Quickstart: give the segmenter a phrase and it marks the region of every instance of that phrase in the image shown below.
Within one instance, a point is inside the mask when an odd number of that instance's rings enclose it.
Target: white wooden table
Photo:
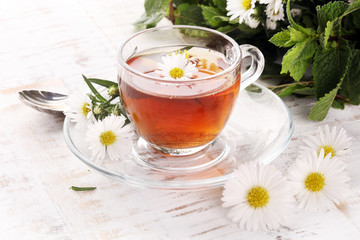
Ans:
[[[74,156],[67,147],[62,134],[63,119],[34,111],[21,103],[17,97],[17,91],[24,89],[39,89],[56,91],[70,94],[78,91],[87,92],[87,88],[81,78],[81,74],[93,77],[115,79],[116,73],[115,56],[119,43],[135,31],[132,24],[143,12],[143,0],[52,0],[2,0],[0,4],[0,184],[0,239],[9,240],[18,239],[25,240],[74,239],[78,240],[113,239],[170,239],[174,240],[193,239],[327,239],[360,239],[360,107],[348,106],[343,111],[331,109],[327,118],[321,123],[309,121],[306,117],[314,103],[313,99],[300,99],[291,97],[284,99],[295,119],[295,131],[289,146],[273,163],[284,172],[294,160],[302,137],[313,133],[318,126],[328,124],[343,127],[353,139],[353,155],[349,167],[352,190],[350,198],[335,210],[323,212],[311,212],[299,211],[295,220],[277,230],[262,232],[250,232],[242,231],[226,217],[227,210],[220,207],[222,188],[192,192],[182,191],[175,192],[135,188],[107,178],[91,170]],[[78,192],[68,189],[72,186],[96,186],[97,190],[89,192]]]

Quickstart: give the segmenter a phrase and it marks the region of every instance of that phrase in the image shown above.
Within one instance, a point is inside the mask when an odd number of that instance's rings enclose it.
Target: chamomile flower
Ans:
[[[279,5],[276,1],[271,1],[267,6],[265,11],[268,19],[269,19],[274,22],[281,20],[284,20],[284,8],[282,3],[281,5],[281,0]]]
[[[283,8],[282,0],[260,0],[259,3],[262,4],[267,4],[267,8],[268,7],[274,10],[275,13],[277,13],[282,9],[280,8],[284,9]]]
[[[72,121],[77,123],[76,127],[85,127],[89,124],[95,121],[95,119],[92,111],[91,110],[91,101],[88,95],[71,95],[67,101],[67,103],[66,101],[67,108],[64,112],[66,116],[70,117]]]
[[[158,68],[155,72],[161,75],[164,79],[171,80],[189,80],[193,75],[194,74],[198,72],[196,65],[189,61],[189,57],[187,52],[186,51],[182,52],[179,49],[179,51],[171,53],[162,57],[163,64],[159,64]]]
[[[271,229],[276,228],[285,223],[286,218],[290,215],[293,209],[292,205],[293,201],[292,195],[287,186],[287,182],[278,170],[270,165],[265,165],[250,162],[240,165],[238,169],[234,171],[233,176],[225,183],[222,200],[223,202],[222,207],[231,207],[228,215],[234,222],[238,222],[241,229],[257,231],[259,229],[265,230],[266,228]]]
[[[351,138],[347,136],[346,131],[342,128],[338,129],[335,125],[331,130],[327,124],[323,127],[319,127],[317,131],[315,136],[310,136],[304,139],[305,146],[300,147],[301,154],[306,154],[306,152],[313,150],[317,151],[319,153],[322,148],[327,156],[330,152],[332,157],[335,156],[342,160],[348,160],[349,155],[350,151],[349,149],[351,145]]]
[[[290,169],[288,178],[295,193],[295,197],[299,202],[299,207],[309,210],[323,210],[332,208],[346,197],[349,187],[347,183],[350,179],[345,170],[345,164],[341,161],[333,161],[330,154],[325,156],[325,150],[322,148],[319,155],[314,151],[299,157]]]
[[[255,6],[256,0],[227,0],[227,4],[226,8],[228,12],[227,15],[230,16],[230,21],[239,18],[239,22],[240,24],[244,22],[251,28],[255,28],[259,25],[259,21],[253,18],[252,15],[255,14]]]
[[[89,142],[89,149],[91,150],[93,157],[103,160],[108,156],[112,160],[118,159],[122,152],[128,151],[126,141],[131,141],[132,137],[131,128],[130,124],[124,126],[125,118],[121,116],[110,115],[101,121],[98,121],[88,126],[88,130],[86,134],[86,141]]]

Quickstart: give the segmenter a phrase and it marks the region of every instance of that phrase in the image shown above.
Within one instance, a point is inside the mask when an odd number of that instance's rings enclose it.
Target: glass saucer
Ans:
[[[260,84],[256,83],[251,85],[245,90],[240,92],[236,106],[225,128],[222,132],[218,140],[226,142],[227,154],[225,158],[197,171],[187,172],[182,171],[160,170],[139,162],[133,154],[133,143],[135,138],[124,143],[125,147],[119,160],[113,161],[109,159],[101,160],[92,158],[86,142],[84,141],[85,131],[75,128],[75,124],[66,116],[64,126],[64,133],[66,142],[70,150],[82,161],[90,167],[94,169],[108,177],[121,181],[128,184],[140,187],[175,190],[180,189],[199,189],[212,188],[222,186],[236,168],[242,163],[248,161],[258,161],[266,164],[272,161],[285,149],[291,138],[293,131],[293,121],[292,116],[284,102],[275,94]]]

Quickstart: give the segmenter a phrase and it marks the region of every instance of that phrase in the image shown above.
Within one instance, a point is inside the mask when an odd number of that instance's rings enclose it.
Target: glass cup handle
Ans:
[[[265,60],[263,55],[261,51],[256,47],[248,44],[243,44],[245,45],[240,45],[240,49],[242,53],[242,62],[243,64],[245,58],[249,57],[251,58],[251,62],[250,66],[245,72],[241,74],[241,78],[240,91],[244,89],[258,79],[263,71],[265,63]]]

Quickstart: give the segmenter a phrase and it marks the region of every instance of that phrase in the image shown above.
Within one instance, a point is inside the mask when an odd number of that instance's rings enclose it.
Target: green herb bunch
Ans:
[[[140,28],[148,28],[153,27],[164,18],[169,19],[173,24],[205,26],[227,34],[233,38],[240,44],[247,43],[255,45],[265,54],[266,64],[262,79],[280,79],[279,83],[275,86],[268,87],[282,97],[293,95],[314,97],[317,101],[315,105],[311,110],[308,119],[320,121],[325,118],[331,106],[343,109],[346,103],[360,105],[360,0],[338,1],[312,0],[285,0],[281,3],[286,13],[282,20],[276,22],[276,28],[267,27],[266,3],[276,0],[254,0],[246,2],[254,4],[254,11],[251,17],[260,23],[254,28],[249,26],[244,22],[239,22],[239,18],[233,19],[229,15],[228,4],[230,0],[145,0],[145,12],[135,25]],[[291,9],[296,9],[301,14],[292,14]],[[239,0],[239,4],[243,4],[244,0]]]
[[[120,95],[118,85],[117,83],[112,81],[101,79],[92,78],[88,78],[84,75],[82,76],[92,93],[88,95],[91,100],[91,110],[96,120],[102,120],[108,116],[113,115],[111,114],[118,116],[122,115],[126,118],[125,125],[130,123],[129,119],[124,108]],[[93,84],[96,84],[106,89],[107,93],[107,97],[104,97]]]

